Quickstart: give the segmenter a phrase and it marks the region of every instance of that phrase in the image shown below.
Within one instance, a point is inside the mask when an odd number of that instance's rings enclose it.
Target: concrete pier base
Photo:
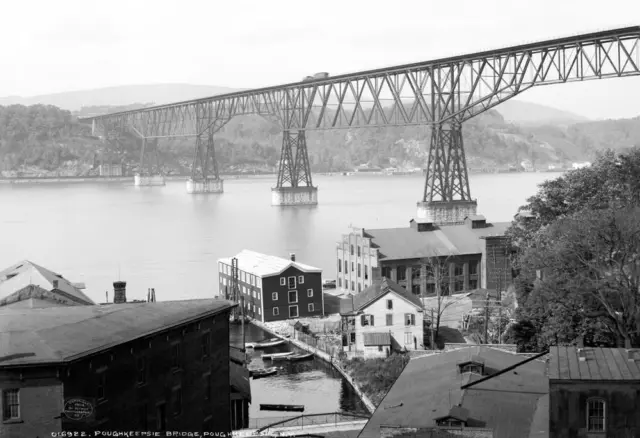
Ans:
[[[188,194],[213,193],[223,193],[224,189],[223,180],[221,179],[214,179],[198,180],[188,179],[186,183],[186,190]]]
[[[161,175],[152,175],[150,176],[146,175],[142,175],[136,174],[134,178],[134,186],[165,186],[165,178]]]
[[[318,187],[308,187],[280,187],[272,188],[272,206],[286,206],[309,205],[318,205],[318,200],[317,195],[318,191]]]
[[[462,224],[467,216],[475,215],[477,210],[477,200],[464,201],[458,200],[456,201],[441,201],[417,202],[417,218],[426,220],[436,225],[458,224]]]

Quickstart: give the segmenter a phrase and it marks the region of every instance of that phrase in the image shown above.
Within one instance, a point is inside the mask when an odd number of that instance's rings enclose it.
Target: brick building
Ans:
[[[56,431],[89,431],[99,430],[122,431],[230,431],[230,381],[229,314],[234,304],[221,300],[189,300],[169,302],[112,304],[100,306],[63,306],[35,309],[0,308],[0,411],[3,415],[0,425],[0,436],[9,438],[47,436]]]
[[[579,348],[571,345],[570,347],[552,347],[549,368],[549,412],[550,438],[559,438],[579,436],[614,437],[640,436],[640,349],[635,350],[619,348]]]
[[[394,281],[416,295],[431,296],[436,292],[436,283],[440,282],[442,295],[481,288],[505,291],[512,282],[512,274],[508,260],[508,250],[504,233],[511,223],[487,223],[483,216],[475,215],[466,217],[464,224],[438,225],[420,220],[411,220],[408,228],[370,229],[355,229],[350,233],[342,236],[342,241],[337,243],[337,288],[358,294],[371,285],[373,281],[385,277]]]
[[[234,256],[238,263],[238,286],[240,295],[244,298],[244,310],[246,315],[257,320],[266,322],[296,318],[319,316],[324,315],[324,299],[322,289],[322,271],[317,268],[297,262],[294,253],[287,259],[245,250]],[[233,291],[232,258],[219,259],[218,265],[219,285],[220,294],[228,299],[232,299]]]

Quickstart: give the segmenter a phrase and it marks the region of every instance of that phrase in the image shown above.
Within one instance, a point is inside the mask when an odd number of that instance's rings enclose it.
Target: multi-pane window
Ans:
[[[469,288],[470,290],[477,289],[478,285],[478,280],[476,279],[470,279],[469,282]]]
[[[391,267],[382,267],[381,272],[382,277],[389,278],[391,278]]]
[[[147,369],[146,362],[146,358],[144,356],[137,358],[137,382],[140,386],[146,384]]]
[[[345,274],[348,273],[348,263],[345,259],[344,264],[344,270]]]
[[[589,399],[587,402],[587,432],[605,432],[606,428],[605,419],[606,414],[605,409],[606,405],[604,400],[598,399]]]
[[[300,284],[304,284],[304,276],[298,276],[298,283]]]
[[[288,294],[289,303],[296,303],[298,302],[298,298],[297,291],[289,291]]]
[[[313,303],[309,303],[308,306],[308,312],[313,312],[314,310],[314,305]]]
[[[286,284],[286,278],[284,277],[280,277],[280,284],[281,286],[285,286]]]
[[[361,326],[373,326],[374,324],[374,316],[372,315],[361,315]]]
[[[357,248],[357,256],[360,257],[361,257],[361,248],[359,245]]]
[[[386,307],[388,310],[392,310],[393,308],[393,301],[389,299],[387,300],[386,301]]]
[[[279,316],[279,308],[275,307],[272,310],[272,315],[275,316]]]
[[[106,399],[106,372],[102,372],[98,374],[97,395],[97,399],[100,400]]]
[[[407,314],[409,313],[405,314],[405,326],[415,325],[415,315],[413,314]]]
[[[462,276],[464,272],[463,265],[461,264],[455,264],[454,267],[454,275],[457,276]]]
[[[204,333],[201,338],[201,343],[202,357],[205,358],[209,356],[210,350],[210,333]]]
[[[404,341],[405,345],[408,345],[412,343],[413,341],[413,336],[412,332],[405,332]]]
[[[357,276],[360,277],[361,277],[361,266],[359,263],[357,266]]]
[[[313,289],[307,289],[307,297],[313,297]]]
[[[366,281],[368,278],[368,266],[366,265],[364,265],[364,277]]]
[[[474,261],[469,263],[469,275],[477,275],[478,271],[478,263]]]
[[[299,316],[298,313],[298,306],[296,305],[292,305],[294,306],[289,306],[289,317],[292,318],[296,318]]]
[[[291,289],[295,289],[296,287],[296,277],[294,276],[290,277],[288,277],[288,288]]]
[[[171,346],[171,365],[172,369],[179,369],[181,364],[180,355],[180,345],[181,344],[177,343]]]
[[[19,389],[6,389],[2,391],[3,420],[5,421],[20,418],[20,410]]]
[[[354,255],[354,245],[350,245],[350,254],[353,255]]]
[[[393,314],[386,314],[386,326],[392,326],[393,324]]]
[[[342,262],[339,258],[338,260],[338,272],[341,273],[342,271]]]
[[[406,267],[401,265],[397,267],[397,280],[400,281],[406,280]]]
[[[272,301],[277,301],[278,299],[278,293],[276,292],[272,292]]]

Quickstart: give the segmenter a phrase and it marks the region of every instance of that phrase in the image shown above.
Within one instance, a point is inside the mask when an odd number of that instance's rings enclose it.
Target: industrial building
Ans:
[[[406,228],[371,229],[355,228],[348,234],[343,235],[341,241],[337,243],[337,288],[353,294],[360,293],[381,277],[389,278],[415,295],[424,297],[433,296],[436,292],[436,283],[440,284],[440,294],[445,295],[461,291],[481,288],[504,291],[513,282],[506,239],[504,233],[511,223],[488,223],[483,215],[466,216],[462,224],[436,225],[423,219],[412,219]]]
[[[242,297],[245,315],[254,319],[265,322],[324,315],[324,299],[322,291],[322,273],[321,269],[297,262],[294,253],[287,259],[246,250],[244,250],[232,258],[220,259],[218,263],[219,289],[221,295],[227,299],[239,302]],[[233,266],[233,259],[237,260],[237,275],[234,281]],[[234,296],[234,289],[237,285],[238,296]]]

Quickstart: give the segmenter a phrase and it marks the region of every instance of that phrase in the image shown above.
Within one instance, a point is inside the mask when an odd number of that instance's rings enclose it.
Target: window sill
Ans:
[[[19,418],[15,418],[17,419],[10,419],[4,420],[3,419],[2,424],[20,424],[25,422]]]

